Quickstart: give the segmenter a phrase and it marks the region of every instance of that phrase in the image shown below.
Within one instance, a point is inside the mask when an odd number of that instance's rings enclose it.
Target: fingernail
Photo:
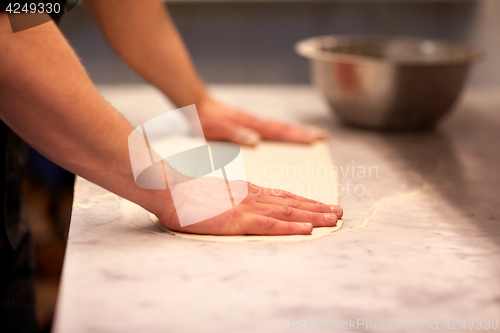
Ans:
[[[337,219],[337,215],[335,214],[329,213],[325,213],[324,215],[326,219],[330,220],[332,221]]]
[[[333,213],[334,213],[339,217],[341,217],[343,214],[343,209],[339,206],[335,205],[331,205],[329,206]]]
[[[311,127],[309,128],[308,129],[308,133],[309,137],[313,140],[324,138],[326,136],[326,132],[320,129]]]
[[[245,129],[240,129],[236,132],[235,136],[235,140],[239,143],[247,145],[256,145],[260,140],[260,135],[257,133],[251,130]]]

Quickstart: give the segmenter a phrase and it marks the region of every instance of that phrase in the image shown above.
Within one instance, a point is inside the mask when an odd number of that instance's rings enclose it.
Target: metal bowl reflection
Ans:
[[[311,67],[311,79],[325,97],[336,114],[346,123],[359,126],[381,129],[410,129],[430,126],[443,117],[452,107],[458,98],[465,84],[471,63],[482,55],[481,50],[444,41],[410,38],[398,38],[371,36],[323,36],[308,39],[298,42],[295,47],[297,53],[310,59]]]

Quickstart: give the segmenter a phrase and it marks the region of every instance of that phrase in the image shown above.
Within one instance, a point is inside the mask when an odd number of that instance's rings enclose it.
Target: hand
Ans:
[[[257,144],[261,138],[270,140],[283,141],[307,144],[322,139],[326,136],[325,132],[317,128],[285,124],[280,122],[258,118],[235,108],[223,104],[209,97],[196,105],[203,130],[206,138],[210,140],[217,140],[233,142],[242,145],[252,146]]]
[[[338,220],[343,214],[342,208],[335,205],[328,205],[292,194],[290,192],[260,187],[244,181],[237,181],[237,186],[248,186],[248,194],[243,201],[231,209],[221,214],[201,222],[181,227],[177,215],[176,210],[172,207],[164,209],[163,213],[156,214],[160,221],[168,228],[172,230],[190,233],[220,235],[292,235],[296,234],[305,235],[312,233],[313,227],[331,227],[336,225]],[[194,210],[206,209],[203,202],[208,196],[218,196],[210,190],[211,186],[199,187],[196,193],[191,192],[190,202],[187,207],[178,207],[178,209]]]

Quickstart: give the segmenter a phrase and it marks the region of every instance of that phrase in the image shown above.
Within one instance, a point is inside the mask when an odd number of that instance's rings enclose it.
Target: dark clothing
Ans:
[[[70,1],[70,4],[67,4],[69,0],[0,0],[0,12],[4,12],[7,8],[9,3],[19,3],[23,9],[24,4],[28,4],[35,3],[42,3],[40,2],[56,4],[57,3],[61,5],[60,7],[61,9],[60,13],[50,13],[50,15],[54,21],[58,22],[62,15],[74,7],[78,1]]]
[[[29,224],[26,216],[22,216],[22,201],[21,197],[22,185],[27,148],[23,141],[0,120],[0,273],[0,332],[36,332],[34,289],[34,265],[33,246],[31,240]],[[6,9],[8,1],[0,0],[0,12]]]
[[[29,223],[27,217],[22,215],[22,181],[27,153],[27,147],[21,139],[14,133],[0,120],[0,273],[0,332],[27,332],[31,333],[36,332],[34,282],[35,283],[33,245],[31,241]],[[5,10],[9,1],[0,0],[0,12]]]
[[[0,249],[0,332],[36,332],[36,326],[34,308],[34,266],[33,249],[30,237],[30,230],[28,221],[22,209],[22,182],[26,157],[27,147],[21,139],[7,127],[4,123],[0,121]]]
[[[14,133],[0,120],[0,273],[0,332],[4,333],[17,332],[15,333],[36,332],[34,293],[34,258],[28,219],[23,213],[22,207],[22,181],[27,154],[27,147],[21,139]],[[66,7],[66,0],[44,0],[45,3],[61,3],[61,13],[51,13],[52,18],[57,22],[63,14],[76,5],[75,0],[70,7]],[[8,0],[0,0],[0,12],[5,11],[9,3],[23,3],[41,2],[22,0],[16,1]]]

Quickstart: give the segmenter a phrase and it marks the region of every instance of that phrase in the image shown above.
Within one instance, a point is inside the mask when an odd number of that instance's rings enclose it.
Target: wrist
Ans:
[[[203,110],[207,108],[207,106],[213,103],[215,101],[214,100],[208,92],[209,91],[205,91],[204,93],[199,95],[195,103],[198,113],[203,112]]]
[[[144,198],[147,198],[141,206],[145,209],[157,216],[160,220],[160,217],[165,216],[171,215],[175,210],[175,206],[170,191],[171,190],[167,188],[166,190],[145,190],[150,193]]]
[[[190,89],[185,90],[183,93],[167,93],[167,91],[163,90],[167,97],[169,97],[174,103],[179,108],[194,104],[198,107],[205,102],[210,99],[209,93],[203,85],[204,84],[200,83]]]

